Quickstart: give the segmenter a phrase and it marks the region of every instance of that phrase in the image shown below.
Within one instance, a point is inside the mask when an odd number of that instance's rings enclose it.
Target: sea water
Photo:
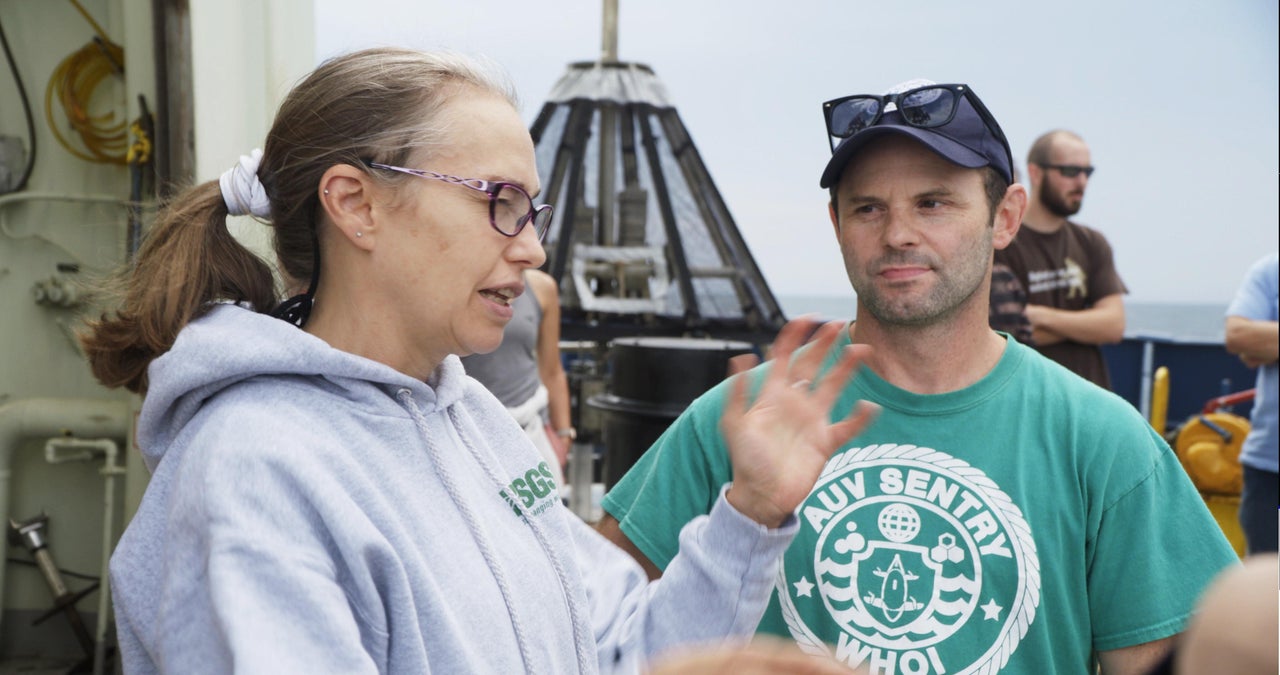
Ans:
[[[1165,303],[1125,300],[1126,323],[1126,335],[1132,337],[1154,337],[1185,341],[1208,342],[1222,342],[1224,334],[1224,323],[1226,304],[1206,303]],[[778,295],[777,299],[787,317],[793,317],[808,313],[816,314],[825,319],[851,319],[855,313],[855,300],[853,294],[843,296],[797,295]]]

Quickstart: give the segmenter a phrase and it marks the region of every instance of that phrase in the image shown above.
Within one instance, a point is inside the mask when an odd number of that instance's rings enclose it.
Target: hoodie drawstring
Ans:
[[[411,412],[420,432],[426,440],[430,457],[449,496],[458,508],[474,537],[483,557],[494,576],[508,611],[526,673],[536,673],[531,660],[528,643],[517,607],[505,573],[477,516],[462,495],[443,456],[429,431],[425,417],[413,400],[411,390],[401,389],[396,395]]]
[[[592,673],[597,671],[594,638],[587,638],[590,634],[581,610],[576,601],[565,565],[555,547],[551,545],[547,534],[537,519],[522,515],[551,564],[557,576],[571,621],[573,629],[576,655],[580,673]],[[467,434],[459,433],[464,445],[493,482],[501,487],[503,481],[491,461],[472,444]],[[460,428],[455,407],[449,406],[448,411],[451,421],[456,428]]]

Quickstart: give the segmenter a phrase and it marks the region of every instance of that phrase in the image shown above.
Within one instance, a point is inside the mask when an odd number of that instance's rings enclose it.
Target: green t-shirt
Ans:
[[[844,416],[860,398],[884,407],[875,422],[831,459],[798,513],[802,529],[788,550],[760,631],[789,637],[812,653],[828,653],[850,665],[864,664],[874,673],[1093,673],[1094,653],[1166,638],[1180,631],[1208,580],[1237,559],[1170,449],[1130,405],[1011,339],[997,367],[973,386],[946,394],[916,395],[893,386],[865,368],[846,389],[832,414]],[[635,545],[662,569],[676,553],[680,526],[708,510],[733,474],[718,426],[726,388],[721,384],[691,405],[605,498],[604,506]],[[849,340],[846,330],[823,369]]]

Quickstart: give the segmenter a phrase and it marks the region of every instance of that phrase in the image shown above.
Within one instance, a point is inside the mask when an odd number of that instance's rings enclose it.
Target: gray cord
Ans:
[[[492,572],[507,607],[521,656],[527,673],[534,674],[527,641],[518,611],[504,571],[495,554],[489,539],[485,534],[477,517],[462,495],[454,480],[443,455],[433,440],[422,412],[413,400],[412,393],[409,389],[402,389],[397,393],[400,400],[411,410],[416,424],[427,442],[428,451],[443,484],[450,497],[458,508],[472,533],[484,559]]]

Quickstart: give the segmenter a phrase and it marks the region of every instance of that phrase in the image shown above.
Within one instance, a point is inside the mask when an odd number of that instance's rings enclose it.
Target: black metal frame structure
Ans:
[[[604,341],[622,335],[686,335],[769,343],[786,319],[755,262],[676,109],[669,102],[664,88],[648,65],[608,61],[571,63],[531,127],[544,184],[541,198],[557,208],[544,244],[549,255],[545,269],[561,283],[563,339]]]

